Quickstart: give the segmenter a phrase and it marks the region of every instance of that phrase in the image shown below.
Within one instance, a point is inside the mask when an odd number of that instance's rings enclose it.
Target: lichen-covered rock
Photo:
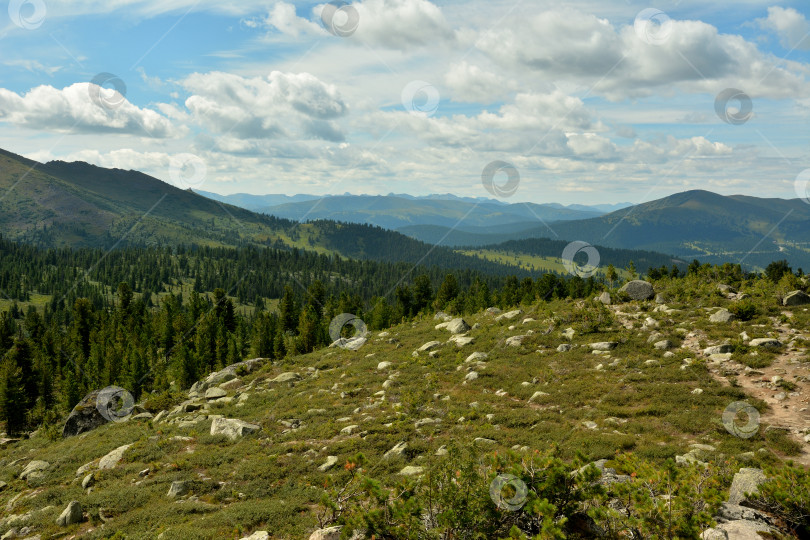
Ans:
[[[624,293],[634,300],[647,300],[653,298],[655,294],[653,287],[650,283],[642,280],[632,280],[621,287],[619,291]]]
[[[67,526],[81,522],[83,518],[83,513],[81,505],[78,501],[71,501],[65,509],[56,520],[57,525],[62,526]]]
[[[100,389],[87,394],[73,409],[67,419],[63,431],[63,438],[74,436],[97,428],[111,421],[102,415],[97,406]]]
[[[255,432],[259,430],[260,426],[237,419],[220,418],[216,418],[212,421],[210,435],[225,435],[233,441],[241,437]]]
[[[798,290],[788,293],[783,299],[783,306],[793,306],[810,304],[810,296],[802,291]]]
[[[733,476],[732,484],[729,490],[729,494],[728,503],[736,505],[744,505],[743,503],[747,501],[745,494],[748,493],[754,494],[758,493],[758,487],[761,483],[765,482],[767,478],[761,469],[755,468],[742,468]]]

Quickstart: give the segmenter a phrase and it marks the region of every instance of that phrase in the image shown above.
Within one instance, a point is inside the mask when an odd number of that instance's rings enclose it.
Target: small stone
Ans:
[[[540,391],[536,391],[529,399],[530,400],[527,401],[532,402],[536,399],[544,396],[548,396],[549,394],[545,392]]]
[[[596,422],[590,421],[583,421],[582,423],[587,429],[594,430],[598,429],[598,425]]]
[[[398,443],[384,454],[383,457],[387,459],[392,457],[401,456],[404,451],[407,447],[407,442],[402,441]]]
[[[691,391],[691,394],[695,395],[699,395],[703,393],[703,389],[699,388],[696,388]]]
[[[94,474],[90,473],[83,478],[81,485],[83,489],[86,489],[93,486],[95,483],[95,479]]]
[[[392,366],[392,363],[388,361],[383,361],[377,364],[377,370],[385,370]]]
[[[340,434],[345,435],[351,435],[360,427],[357,425],[349,425],[340,430]]]
[[[326,472],[337,464],[338,460],[337,456],[327,456],[326,462],[319,466],[318,470],[322,472]]]
[[[572,347],[571,345],[567,343],[563,343],[558,346],[556,350],[559,352],[565,352],[570,351]]]
[[[409,476],[413,476],[422,474],[424,472],[424,468],[419,466],[407,466],[402,469],[399,472],[400,475]]]
[[[476,380],[479,376],[479,374],[475,371],[470,371],[465,377],[466,382],[467,381],[472,381]]]

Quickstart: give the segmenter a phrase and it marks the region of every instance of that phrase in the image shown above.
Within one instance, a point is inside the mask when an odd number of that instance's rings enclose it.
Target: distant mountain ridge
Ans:
[[[313,199],[305,199],[310,196],[296,195],[297,200],[266,206],[261,203],[266,200],[281,201],[285,196],[272,195],[258,196],[253,201],[242,195],[220,196],[206,192],[199,193],[232,204],[243,204],[246,209],[296,221],[324,219],[354,223],[364,223],[394,230],[404,227],[423,225],[438,225],[465,231],[483,227],[491,228],[526,223],[525,229],[538,222],[582,219],[600,216],[603,212],[585,207],[573,209],[557,204],[509,203],[483,198],[477,199],[444,195],[415,196],[405,195],[331,195]]]

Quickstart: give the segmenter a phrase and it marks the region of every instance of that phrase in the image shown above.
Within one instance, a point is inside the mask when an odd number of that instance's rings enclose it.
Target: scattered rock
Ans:
[[[655,293],[652,285],[648,282],[641,280],[632,280],[620,288],[619,291],[627,294],[632,300],[647,300],[653,298]]]
[[[389,458],[393,457],[400,456],[408,446],[406,442],[403,441],[398,443],[383,455],[384,458]]]
[[[572,347],[571,344],[564,343],[559,345],[556,350],[559,352],[565,352],[570,351]]]
[[[452,317],[448,314],[442,311],[438,311],[434,316],[434,320],[440,320],[446,322],[452,320]]]
[[[596,342],[589,345],[592,350],[603,351],[609,351],[614,349],[618,346],[618,342]]]
[[[526,335],[518,335],[507,338],[505,344],[508,346],[518,347],[523,343],[521,342],[529,336]]]
[[[337,464],[338,460],[337,456],[327,456],[326,462],[318,467],[318,470],[322,472],[326,472]]]
[[[81,505],[78,501],[71,501],[65,509],[56,520],[57,525],[62,526],[68,526],[81,522],[83,518],[83,513]]]
[[[340,434],[345,435],[351,435],[360,427],[357,425],[350,425],[345,427],[340,430]]]
[[[497,321],[514,319],[523,313],[523,311],[519,309],[515,310],[500,314],[494,319]]]
[[[181,497],[185,495],[189,492],[189,487],[188,482],[184,481],[173,481],[167,494],[167,497],[174,498]]]
[[[574,329],[569,327],[570,328],[568,328],[561,332],[561,336],[569,340],[569,341],[572,340],[575,334],[576,333]]]
[[[538,398],[549,395],[548,393],[540,391],[536,391],[529,399],[528,401],[531,402]]]
[[[271,537],[267,531],[257,531],[248,536],[244,537],[239,540],[270,540]]]
[[[481,360],[488,358],[488,354],[484,352],[474,352],[468,356],[465,360],[465,363]]]
[[[310,535],[309,540],[340,540],[342,526],[336,526],[317,530]]]
[[[497,441],[496,441],[492,439],[480,437],[477,437],[473,440],[474,444],[478,445],[489,446],[497,444]]]
[[[377,366],[377,370],[385,370],[392,366],[392,363],[388,361],[381,361],[383,362],[379,362]]]
[[[470,325],[465,321],[461,318],[457,318],[448,322],[445,328],[453,334],[461,334],[466,332],[470,330]]]
[[[441,342],[437,341],[430,341],[426,343],[419,347],[418,352],[423,352],[428,351],[437,347],[441,345]]]
[[[49,462],[39,460],[32,461],[24,468],[19,477],[22,480],[28,481],[37,480],[44,478],[45,472],[50,466]]]
[[[717,354],[727,354],[733,352],[733,346],[729,344],[723,344],[721,345],[711,346],[704,349],[702,353],[706,356],[709,356]]]
[[[210,435],[226,435],[230,440],[235,440],[243,436],[259,431],[260,426],[248,423],[238,419],[216,418],[212,421]]]
[[[280,383],[284,383],[297,381],[301,379],[301,375],[295,372],[284,372],[273,379],[269,382]]]
[[[661,340],[663,341],[659,341],[654,344],[654,348],[660,350],[666,350],[672,348],[674,345],[671,341],[667,340]]]
[[[100,390],[96,390],[87,394],[73,409],[68,417],[64,426],[62,436],[65,438],[77,435],[97,428],[111,421],[102,415],[97,406]]]
[[[729,492],[728,502],[737,505],[743,505],[744,502],[748,502],[745,493],[758,494],[758,486],[767,479],[762,470],[757,468],[741,468],[739,472],[734,475]]]
[[[583,421],[582,423],[587,429],[594,430],[598,429],[598,425],[596,422],[590,421]]]
[[[596,296],[596,300],[606,305],[611,305],[611,298],[610,294],[606,291],[603,291],[597,298]]]
[[[125,452],[133,444],[126,444],[128,445],[123,445],[111,451],[100,459],[98,465],[98,469],[103,470],[107,470],[115,468],[121,460]]]
[[[407,466],[398,472],[400,475],[409,476],[419,475],[424,472],[424,468],[420,466]]]
[[[227,392],[224,389],[217,387],[207,389],[204,396],[206,400],[215,400],[227,396]]]
[[[784,297],[782,302],[784,306],[793,306],[810,304],[810,296],[802,291],[798,290],[789,293]]]
[[[709,317],[710,322],[720,323],[724,323],[729,322],[735,319],[735,315],[726,309],[720,309]]]
[[[476,380],[479,376],[479,374],[475,371],[470,371],[465,377],[466,382],[467,381],[471,381]]]
[[[750,341],[749,345],[753,347],[777,348],[783,345],[777,339],[771,338],[757,338]]]

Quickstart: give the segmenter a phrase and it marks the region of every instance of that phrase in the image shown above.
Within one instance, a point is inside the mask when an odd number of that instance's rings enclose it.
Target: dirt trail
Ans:
[[[807,339],[807,333],[792,329],[789,323],[792,316],[791,312],[785,310],[782,314],[788,317],[788,323],[781,323],[775,318],[771,319],[773,324],[762,328],[769,331],[769,335],[786,345],[768,368],[753,369],[732,360],[716,361],[709,361],[707,365],[713,377],[724,384],[730,384],[730,377],[736,378],[737,384],[750,396],[766,402],[770,407],[760,415],[760,423],[788,430],[792,438],[801,444],[803,449],[800,455],[788,457],[795,462],[810,467],[810,445],[804,441],[805,434],[810,434],[810,357],[806,349],[792,348],[788,344],[793,340],[804,335]],[[703,358],[700,342],[714,344],[702,330],[694,329],[683,337],[682,347],[694,353],[695,358]],[[621,324],[628,328],[633,328],[633,322],[642,321],[647,314],[633,313],[622,313],[620,306],[611,306]],[[771,381],[777,376],[789,383],[795,384],[795,389],[789,390]]]
[[[810,433],[810,359],[806,350],[793,348],[787,345],[794,339],[802,336],[802,332],[792,329],[789,324],[781,324],[774,318],[772,329],[777,335],[770,334],[786,346],[769,367],[753,369],[732,360],[717,362],[710,361],[707,365],[714,378],[725,384],[730,384],[729,377],[736,378],[737,383],[749,396],[766,402],[770,407],[760,415],[760,423],[788,430],[792,438],[802,445],[802,454],[788,457],[796,462],[810,467],[810,447],[804,440],[805,433]],[[706,335],[699,331],[693,331],[684,339],[683,346],[694,352],[697,357],[703,356],[698,342],[703,339],[705,344]],[[786,382],[795,384],[795,389],[789,390],[772,381],[774,377],[779,377]],[[789,312],[782,312],[789,317],[793,315]]]

